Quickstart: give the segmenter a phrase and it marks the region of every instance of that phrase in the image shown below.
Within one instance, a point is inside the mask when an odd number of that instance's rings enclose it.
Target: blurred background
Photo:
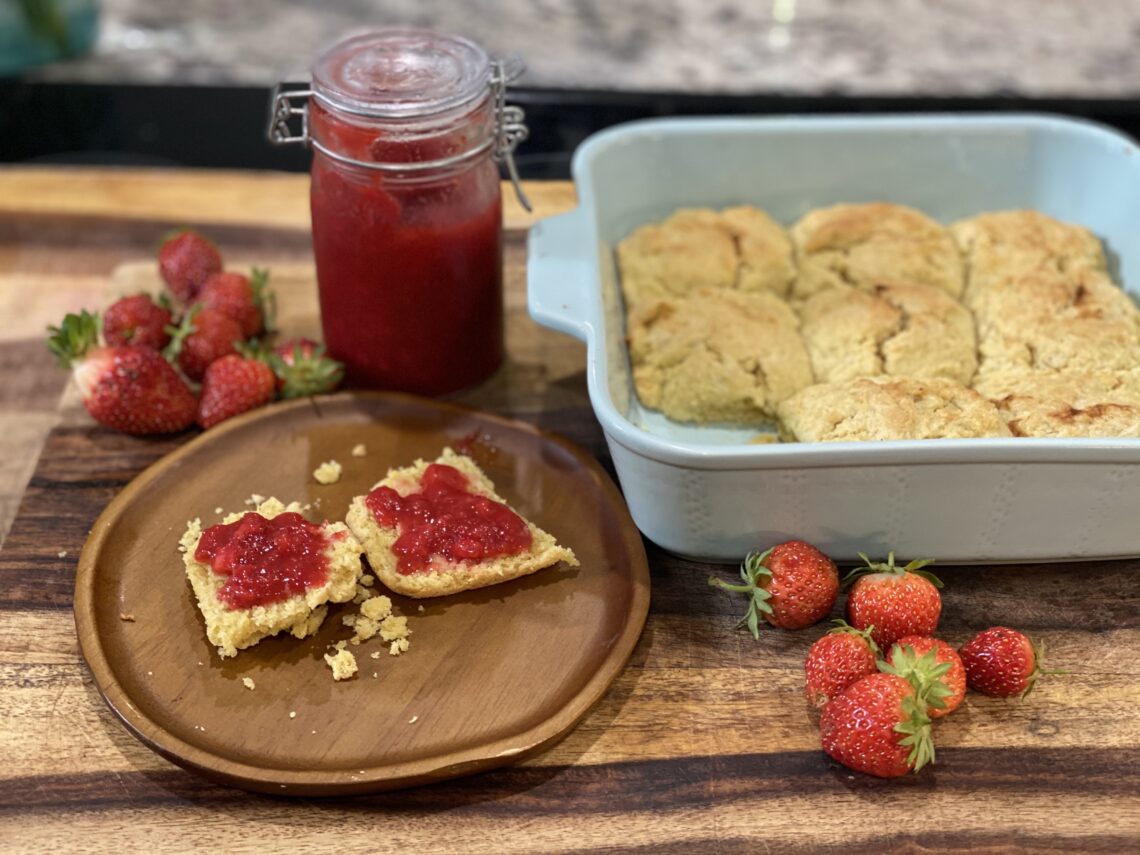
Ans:
[[[469,0],[460,3],[405,0],[0,0],[0,161],[308,169],[308,153],[297,147],[273,148],[263,138],[269,94],[277,81],[302,79],[320,50],[350,32],[383,25],[428,26],[469,36],[495,54],[520,53],[529,66],[511,96],[526,108],[532,136],[517,155],[524,178],[566,177],[572,149],[589,133],[620,121],[653,115],[1036,110],[1083,116],[1140,135],[1140,2],[1136,0],[945,0]]]

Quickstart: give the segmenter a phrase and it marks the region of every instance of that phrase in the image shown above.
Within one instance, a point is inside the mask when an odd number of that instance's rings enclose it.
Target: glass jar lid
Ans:
[[[387,28],[368,32],[345,39],[325,51],[314,64],[312,75],[312,94],[333,108],[358,115],[382,118],[413,118],[447,112],[487,96],[491,74],[490,57],[480,46],[462,37],[413,28]]]

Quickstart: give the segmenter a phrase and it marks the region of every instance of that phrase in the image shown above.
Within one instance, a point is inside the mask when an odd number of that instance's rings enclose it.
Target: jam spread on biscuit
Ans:
[[[506,505],[470,491],[467,479],[457,468],[443,464],[433,463],[425,470],[419,491],[402,496],[390,487],[382,486],[372,491],[364,501],[379,525],[398,528],[399,535],[392,548],[397,557],[397,570],[404,575],[428,570],[433,554],[455,562],[480,560],[524,552],[531,547],[532,536],[526,522]]]
[[[251,511],[234,523],[213,525],[203,531],[194,555],[197,561],[209,565],[216,574],[229,577],[217,593],[218,599],[232,609],[241,609],[280,602],[326,582],[329,570],[326,552],[328,541],[321,528],[294,512],[285,512],[271,519]]]

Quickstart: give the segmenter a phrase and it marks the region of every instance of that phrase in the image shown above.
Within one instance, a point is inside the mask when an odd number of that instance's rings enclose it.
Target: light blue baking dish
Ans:
[[[1088,227],[1107,244],[1112,274],[1132,292],[1140,288],[1140,149],[1127,137],[1093,123],[1040,115],[928,115],[910,116],[707,118],[638,121],[600,132],[581,145],[572,161],[579,208],[536,224],[529,237],[529,312],[537,322],[587,342],[589,393],[634,520],[645,535],[669,551],[692,559],[735,562],[752,547],[803,536],[838,559],[855,559],[858,551],[963,562],[1080,559],[1140,555],[1140,440],[995,439],[768,445],[748,444],[756,432],[679,425],[639,406],[630,378],[613,248],[631,229],[685,206],[759,205],[787,225],[814,206],[884,199],[913,206],[946,223],[990,209],[1031,208]]]

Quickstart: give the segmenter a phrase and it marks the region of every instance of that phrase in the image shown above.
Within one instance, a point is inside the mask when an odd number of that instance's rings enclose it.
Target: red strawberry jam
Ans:
[[[233,523],[214,525],[203,531],[194,555],[195,559],[210,566],[216,574],[229,577],[218,592],[218,599],[231,608],[240,609],[280,602],[326,582],[329,570],[326,549],[328,542],[320,527],[306,520],[298,513],[286,512],[270,519],[252,511]]]
[[[526,522],[506,505],[470,492],[467,478],[456,468],[443,464],[433,463],[425,470],[419,491],[402,497],[390,487],[382,486],[372,491],[365,499],[366,505],[381,526],[398,528],[400,533],[392,548],[398,558],[397,569],[402,575],[426,571],[434,554],[454,562],[481,560],[524,552],[531,547],[532,536]]]

